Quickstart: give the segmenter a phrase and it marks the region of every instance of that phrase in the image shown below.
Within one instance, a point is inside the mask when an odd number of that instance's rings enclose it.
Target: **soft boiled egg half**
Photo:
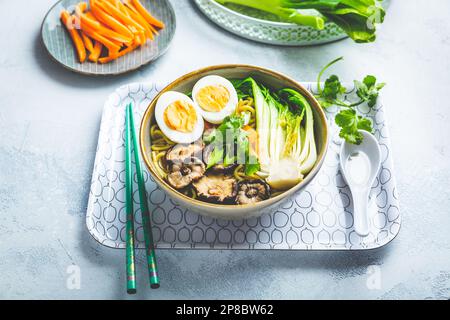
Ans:
[[[200,79],[195,85],[192,92],[193,100],[200,110],[202,115],[205,120],[213,124],[218,124],[222,123],[224,119],[234,113],[238,103],[238,96],[234,87],[230,81],[222,77],[215,75],[211,75]]]
[[[204,120],[198,107],[187,95],[173,91],[169,91],[162,94],[158,100],[155,109],[155,119],[161,131],[167,138],[176,143],[185,144],[191,143],[197,140],[202,136],[204,128]]]

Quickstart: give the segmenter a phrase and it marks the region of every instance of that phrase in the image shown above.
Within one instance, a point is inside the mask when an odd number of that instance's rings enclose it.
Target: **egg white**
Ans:
[[[178,92],[173,91],[169,91],[162,94],[159,98],[156,104],[155,111],[155,118],[158,125],[163,134],[169,139],[175,143],[186,144],[194,142],[199,139],[202,135],[204,130],[204,120],[202,117],[201,111],[197,105],[186,95]],[[177,101],[185,101],[194,107],[197,115],[197,122],[195,123],[193,131],[189,133],[181,132],[175,130],[168,127],[164,120],[164,113],[167,107]]]
[[[192,94],[194,101],[201,113],[204,119],[209,122],[213,124],[218,124],[222,123],[224,119],[234,113],[238,103],[238,96],[236,91],[234,87],[230,81],[220,76],[215,75],[211,75],[202,78],[196,83],[193,89]],[[209,112],[202,109],[196,100],[196,96],[201,89],[207,86],[220,86],[220,85],[226,88],[230,94],[230,98],[227,104],[221,111],[217,112]]]

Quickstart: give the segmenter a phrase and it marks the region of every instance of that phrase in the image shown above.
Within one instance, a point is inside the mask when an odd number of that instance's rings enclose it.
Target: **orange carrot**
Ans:
[[[111,55],[107,56],[109,57],[99,58],[98,61],[103,64],[104,64],[123,56],[128,53],[136,49],[136,46],[130,46],[115,54]]]
[[[119,20],[123,23],[130,27],[131,26],[132,26],[139,30],[145,31],[146,30],[142,27],[132,19],[124,14],[110,3],[105,1],[105,2],[96,3],[102,8],[102,9],[111,15],[115,18]]]
[[[95,43],[94,49],[89,56],[89,60],[93,62],[97,62],[100,56],[102,49],[103,46],[101,42],[97,41]]]
[[[78,20],[76,21],[80,24],[83,23],[87,24],[92,28],[97,31],[100,27],[100,23],[90,18],[86,15],[84,13],[86,10],[87,4],[84,2],[80,2],[80,3],[76,5],[75,10],[76,17]]]
[[[128,16],[129,17],[130,17],[129,13],[125,10],[125,6],[123,4],[120,0],[107,0],[112,4],[124,14]]]
[[[129,16],[142,26],[145,30],[145,35],[152,40],[154,39],[153,33],[150,27],[151,27],[151,25],[147,23],[147,22],[142,16],[137,13],[133,11],[128,7],[123,5],[124,10],[128,13]]]
[[[78,6],[81,10],[81,12],[85,12],[87,9],[87,3],[85,2],[80,2],[79,4],[78,2],[77,8]]]
[[[133,19],[140,21],[145,21],[145,24],[144,24],[151,32],[155,34],[159,34],[157,30],[154,28],[155,27],[146,21],[146,20],[133,5],[130,0],[124,0],[124,4],[126,8],[127,8],[129,12],[133,12],[134,14],[135,15],[132,15]],[[153,39],[153,37],[149,37],[152,39]]]
[[[149,27],[152,32],[157,35],[159,35],[158,29],[157,31],[154,26],[150,24],[149,23]]]
[[[164,23],[161,21],[152,16],[147,10],[140,2],[139,0],[131,0],[132,3],[136,10],[144,17],[147,22],[159,28],[164,28]]]
[[[130,38],[134,37],[132,32],[124,25],[119,21],[105,12],[99,7],[97,6],[97,2],[91,1],[91,10],[93,14],[98,20],[115,31],[121,34]]]
[[[142,34],[145,31],[139,30],[133,26],[128,25],[129,30],[133,33],[134,37],[134,43],[137,43],[142,44],[143,40],[142,38]],[[145,34],[144,35],[145,37]]]
[[[81,32],[82,39],[84,43],[86,49],[91,53],[93,52],[94,48],[94,46],[91,39],[83,32]]]
[[[86,49],[84,45],[83,41],[80,35],[73,25],[73,19],[70,15],[66,10],[63,10],[60,15],[60,18],[62,22],[65,26],[69,33],[75,46],[80,63],[84,62],[86,58]]]
[[[134,39],[133,46],[137,46],[135,47],[142,45],[142,38],[138,36],[137,35]]]
[[[128,47],[132,42],[133,38],[128,37],[105,27],[98,22],[98,27],[97,29],[93,27],[90,23],[87,23],[87,26],[91,28],[101,35],[102,35],[108,38],[116,41],[120,43],[125,43]],[[85,22],[83,15],[81,21],[83,25]],[[84,16],[88,18],[86,14]]]
[[[85,24],[89,25],[92,29],[97,30],[99,30],[101,26],[99,22],[94,20],[90,18],[85,14],[81,14],[79,17],[80,21],[80,24]]]
[[[109,39],[98,33],[97,32],[86,25],[82,25],[81,27],[83,31],[84,32],[90,37],[100,42],[105,46],[112,52],[119,51],[121,47],[121,43],[119,43],[115,40]]]

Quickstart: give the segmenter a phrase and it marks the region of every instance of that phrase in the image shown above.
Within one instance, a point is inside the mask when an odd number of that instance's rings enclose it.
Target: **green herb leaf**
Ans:
[[[228,166],[234,164],[236,161],[236,157],[232,151],[231,153],[229,149],[228,151],[225,155],[223,162],[224,166]],[[229,148],[229,145],[228,146]]]
[[[344,109],[337,114],[335,118],[335,122],[341,129],[340,133],[340,137],[344,139],[350,143],[360,145],[363,139],[363,135],[357,130],[363,130],[372,133],[373,129],[371,120],[358,115],[354,109]]]
[[[339,103],[338,101],[341,94],[345,93],[346,89],[341,83],[339,77],[335,75],[331,75],[325,82],[323,92],[320,94],[319,101],[323,107],[326,108]]]
[[[220,146],[216,146],[218,147],[215,147],[209,156],[207,165],[207,169],[211,168],[212,167],[222,161],[224,152],[222,147]]]
[[[207,144],[214,143],[215,146],[208,161],[207,166],[208,169],[223,160],[223,164],[226,166],[236,163],[237,160],[242,161],[247,165],[249,162],[249,144],[247,134],[242,128],[245,125],[246,117],[242,116],[232,115],[233,116],[226,117],[222,123],[208,135],[204,136],[203,141]]]
[[[375,76],[371,75],[367,75],[362,82],[358,81],[354,81],[358,96],[361,100],[361,104],[363,102],[368,102],[369,107],[373,107],[376,103],[379,95],[379,91],[385,86],[385,83],[376,83],[377,80]]]
[[[259,171],[260,171],[260,164],[258,163],[256,157],[255,160],[251,161],[250,162],[250,163],[245,165],[245,174],[248,176],[252,176]]]
[[[321,84],[321,79],[326,70],[328,70],[331,66],[340,61],[343,60],[343,57],[339,57],[326,65],[320,72],[317,78],[317,85],[318,93],[316,96],[320,103],[323,108],[327,108],[334,105],[346,105],[339,101],[339,96],[344,93],[345,93],[346,89],[341,83],[339,77],[335,75],[330,76],[325,82],[323,90]]]

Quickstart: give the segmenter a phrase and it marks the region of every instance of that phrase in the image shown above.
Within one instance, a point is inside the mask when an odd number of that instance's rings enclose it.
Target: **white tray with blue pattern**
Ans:
[[[336,110],[332,107],[327,110],[331,135],[331,142],[323,167],[317,176],[305,190],[287,199],[270,212],[264,212],[261,217],[237,221],[218,220],[201,216],[182,207],[172,200],[156,185],[147,171],[144,173],[150,208],[152,213],[153,234],[156,248],[199,249],[263,249],[312,250],[364,250],[384,246],[395,238],[400,229],[401,219],[393,167],[388,127],[387,127],[381,95],[378,104],[371,109],[366,105],[359,106],[359,111],[373,119],[375,134],[381,146],[382,154],[382,167],[371,191],[369,205],[370,234],[366,237],[360,237],[354,232],[353,224],[351,195],[339,169],[339,151],[341,140],[333,120]],[[125,170],[124,147],[124,108],[128,102],[133,102],[137,125],[152,98],[163,88],[164,84],[148,83],[135,83],[121,87],[109,96],[105,104],[99,134],[97,150],[91,184],[86,219],[87,226],[90,233],[97,241],[106,246],[114,248],[125,248]],[[138,248],[144,248],[142,224],[136,184],[134,188],[136,241]],[[352,88],[347,95],[348,100],[355,100],[355,92]],[[311,90],[315,90],[315,86],[309,82],[303,84]]]

